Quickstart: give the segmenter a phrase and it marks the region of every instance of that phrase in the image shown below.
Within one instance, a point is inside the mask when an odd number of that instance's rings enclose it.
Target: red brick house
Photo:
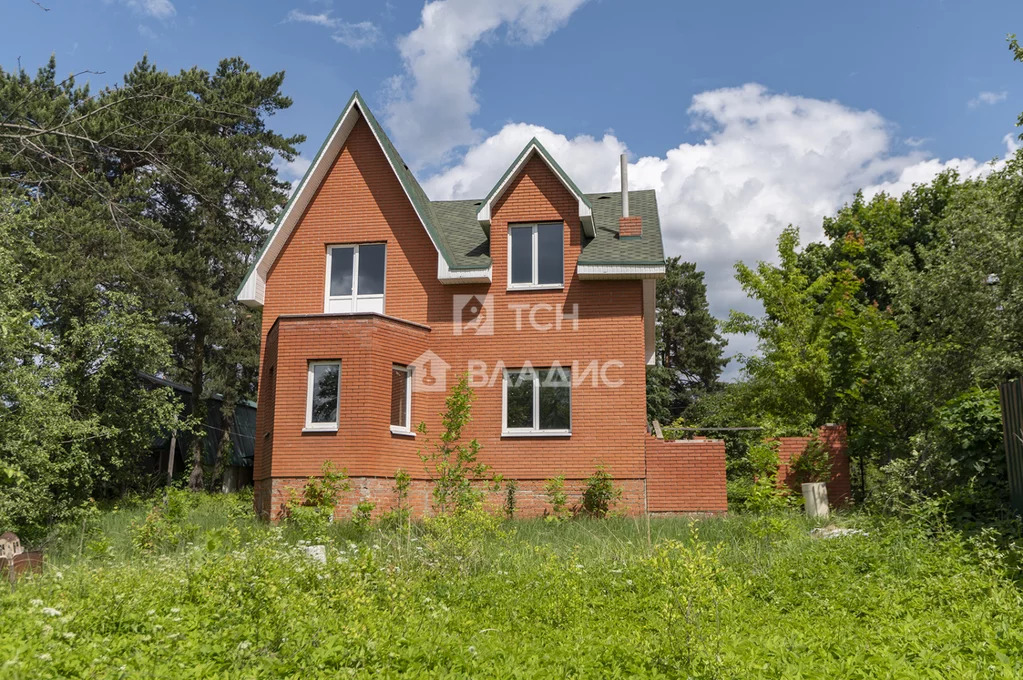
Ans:
[[[357,92],[350,100],[274,228],[237,295],[240,302],[263,309],[261,363],[254,471],[256,509],[265,516],[277,517],[288,488],[299,488],[329,460],[346,470],[354,485],[346,506],[368,498],[382,511],[391,505],[394,472],[400,468],[413,475],[412,504],[421,513],[429,507],[429,481],[418,453],[429,444],[415,426],[424,421],[432,437],[438,436],[446,389],[465,371],[470,374],[476,397],[470,434],[483,444],[481,459],[506,478],[519,480],[519,509],[526,515],[544,511],[543,480],[565,474],[570,493],[601,464],[607,467],[624,491],[623,506],[632,513],[647,510],[647,435],[645,371],[654,354],[654,281],[664,275],[664,259],[656,200],[653,190],[584,194],[536,139],[529,142],[488,195],[477,200],[430,201]],[[713,498],[666,509],[724,510],[724,451],[714,448],[708,465],[715,489]]]

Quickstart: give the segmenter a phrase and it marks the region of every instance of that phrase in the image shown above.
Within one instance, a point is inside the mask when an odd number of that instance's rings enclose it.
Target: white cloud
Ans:
[[[139,13],[147,15],[157,19],[164,20],[171,18],[176,14],[176,9],[173,3],[169,0],[118,0],[124,5]]]
[[[137,29],[138,33],[144,38],[151,40],[154,40],[158,38],[158,36],[155,31],[149,27],[143,24],[138,24]]]
[[[415,167],[448,161],[453,149],[479,141],[483,136],[481,131],[473,128],[470,118],[480,109],[474,90],[479,71],[470,58],[470,51],[481,41],[495,35],[503,27],[506,40],[532,45],[540,42],[560,27],[585,0],[436,0],[423,6],[420,26],[399,40],[398,44],[404,63],[404,73],[390,81],[391,98],[386,107],[386,120],[398,146],[404,150]]]
[[[868,199],[882,192],[892,196],[899,196],[911,189],[914,185],[927,183],[938,174],[950,170],[955,170],[963,180],[979,178],[1004,167],[1006,161],[1019,147],[1015,135],[1008,134],[1003,137],[1003,142],[1006,146],[1006,153],[1004,157],[991,161],[981,161],[971,158],[955,158],[945,161],[935,158],[924,159],[902,168],[896,176],[872,185],[863,187],[863,193]]]
[[[373,23],[369,21],[364,21],[352,23],[331,16],[329,11],[315,14],[292,9],[286,17],[286,21],[291,22],[309,23],[329,29],[331,33],[330,38],[335,41],[356,50],[371,46],[380,41],[382,34],[379,28]]]
[[[759,313],[758,305],[747,298],[734,279],[734,262],[774,261],[776,238],[787,224],[800,226],[803,243],[822,237],[821,222],[864,187],[869,195],[882,190],[897,193],[909,188],[913,182],[927,182],[938,172],[954,166],[965,176],[975,176],[990,169],[974,159],[936,160],[918,150],[896,155],[891,125],[877,112],[852,109],[837,102],[773,93],[757,83],[703,92],[693,98],[688,121],[678,121],[706,134],[701,143],[683,143],[661,155],[638,158],[629,167],[631,188],[656,188],[666,254],[693,261],[705,272],[712,314],[724,319],[732,308]],[[529,139],[536,135],[585,192],[616,190],[619,183],[617,156],[626,150],[626,143],[609,133],[598,139],[586,136],[569,138],[539,126],[514,122],[470,148],[459,163],[429,178],[423,185],[434,199],[483,197]],[[731,337],[729,353],[753,351],[753,340]]]
[[[982,91],[975,97],[968,102],[968,108],[976,108],[982,105],[992,105],[1005,101],[1009,93],[1006,91],[995,92],[987,91]]]
[[[278,158],[276,164],[281,178],[291,183],[292,192],[296,187],[309,168],[311,164],[311,160],[298,155],[291,161],[285,161]]]

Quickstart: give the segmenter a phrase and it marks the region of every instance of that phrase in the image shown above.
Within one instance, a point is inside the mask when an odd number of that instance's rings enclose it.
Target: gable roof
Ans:
[[[471,283],[490,282],[489,224],[492,209],[528,160],[535,154],[543,160],[571,194],[577,198],[584,239],[578,265],[587,278],[663,275],[664,256],[655,194],[653,190],[628,192],[632,214],[642,217],[642,236],[623,240],[618,237],[618,218],[621,214],[621,192],[584,194],[536,138],[530,140],[483,200],[431,201],[366,104],[357,90],[349,100],[279,217],[236,294],[237,301],[259,308],[263,304],[266,277],[357,122],[365,120],[438,253],[438,279],[443,283]]]
[[[533,155],[537,155],[542,159],[570,193],[577,198],[579,205],[579,217],[583,227],[584,235],[593,237],[594,233],[592,210],[592,204],[553,158],[537,138],[533,136],[497,183],[483,200],[477,214],[478,221],[488,233],[493,206],[508,188],[513,180]]]
[[[367,123],[438,253],[439,274],[467,269],[452,257],[444,235],[438,228],[432,205],[426,194],[387,136],[357,90],[349,100],[290,199],[285,206],[260,252],[251,266],[236,294],[236,300],[251,306],[261,306],[264,298],[266,276],[343,146],[356,123],[363,118]],[[466,281],[481,277],[481,273],[469,272],[470,276],[457,277]]]

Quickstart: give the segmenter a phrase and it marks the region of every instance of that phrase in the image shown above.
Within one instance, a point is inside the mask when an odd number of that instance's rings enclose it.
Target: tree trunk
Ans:
[[[200,418],[202,425],[191,441],[190,450],[193,465],[189,480],[189,488],[193,491],[201,491],[203,487],[203,473],[202,460],[208,411],[205,401],[202,397],[204,378],[205,331],[201,326],[196,331],[194,340],[191,387],[191,416]]]

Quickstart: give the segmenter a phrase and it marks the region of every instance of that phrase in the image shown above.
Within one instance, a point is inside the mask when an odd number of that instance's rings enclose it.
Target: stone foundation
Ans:
[[[370,501],[376,504],[372,514],[374,520],[395,507],[396,499],[393,479],[378,477],[349,478],[351,489],[342,498],[335,510],[335,517],[340,520],[350,518],[356,505],[363,501]],[[300,495],[309,478],[274,478],[255,481],[254,486],[254,503],[256,512],[260,517],[274,521],[281,519],[291,490]],[[545,480],[523,480],[518,482],[516,493],[515,517],[519,518],[538,517],[550,511],[550,504],[543,490]],[[615,479],[615,485],[622,490],[622,498],[611,511],[633,516],[642,514],[646,507],[645,482],[641,479]],[[432,480],[420,479],[411,481],[407,502],[414,518],[433,515]],[[565,491],[568,497],[567,507],[580,506],[586,480],[565,480]],[[498,492],[488,492],[484,503],[492,512],[503,513],[506,501],[506,490],[503,485]]]

